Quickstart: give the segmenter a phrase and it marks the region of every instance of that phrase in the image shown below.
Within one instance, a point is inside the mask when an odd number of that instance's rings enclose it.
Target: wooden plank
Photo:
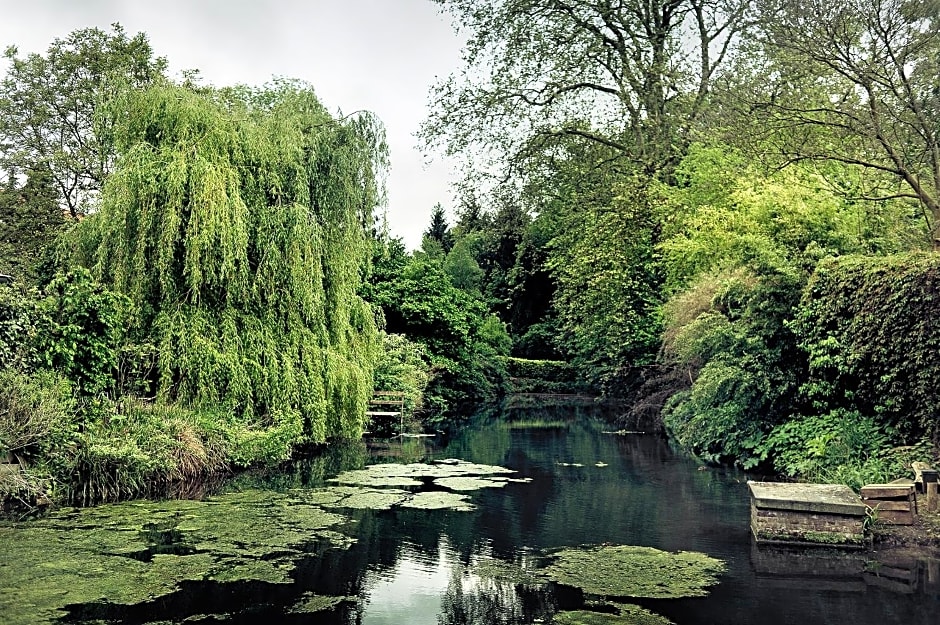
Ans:
[[[911,496],[912,490],[912,486],[897,484],[872,484],[861,487],[860,494],[863,499],[901,499],[906,500]]]
[[[395,411],[366,411],[366,416],[391,417],[397,417],[401,415],[401,412]]]
[[[914,522],[914,516],[912,511],[907,511],[879,510],[877,513],[877,522],[893,525],[912,525]]]
[[[912,512],[912,505],[910,501],[890,501],[874,499],[867,499],[863,498],[864,503],[879,512],[884,511],[899,511]]]

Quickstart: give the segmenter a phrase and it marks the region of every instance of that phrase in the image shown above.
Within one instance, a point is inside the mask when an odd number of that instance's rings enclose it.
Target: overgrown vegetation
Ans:
[[[39,291],[28,291],[29,272],[16,276],[22,286],[2,286],[3,374],[17,383],[3,386],[2,447],[22,458],[25,471],[52,479],[51,494],[87,502],[145,493],[166,482],[196,478],[228,466],[285,459],[296,446],[360,435],[381,344],[373,310],[358,294],[370,262],[372,213],[383,193],[377,183],[386,161],[381,124],[366,114],[340,119],[329,114],[306,84],[282,80],[262,88],[196,89],[151,76],[146,85],[114,87],[88,115],[109,121],[107,127],[85,124],[79,131],[105,137],[114,156],[113,171],[103,171],[94,211],[72,227],[56,248],[50,281]],[[97,39],[98,31],[79,32],[71,38],[76,64],[109,62],[85,51],[85,43],[112,60],[109,72],[124,72],[125,37]],[[4,100],[0,112],[11,115],[12,100]],[[39,171],[53,166],[37,153]],[[3,98],[14,97],[9,84]]]

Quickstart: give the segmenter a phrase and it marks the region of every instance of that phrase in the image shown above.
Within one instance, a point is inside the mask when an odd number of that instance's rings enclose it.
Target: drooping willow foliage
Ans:
[[[225,411],[241,424],[282,444],[359,435],[372,383],[372,371],[380,348],[373,311],[356,293],[369,259],[368,235],[374,207],[379,200],[386,152],[381,126],[367,114],[338,120],[328,113],[306,84],[283,81],[258,91],[246,88],[198,92],[169,84],[129,93],[111,105],[122,107],[114,138],[121,158],[102,192],[100,210],[79,225],[77,261],[90,267],[100,281],[129,296],[139,309],[138,337],[156,346],[156,388],[159,399]]]

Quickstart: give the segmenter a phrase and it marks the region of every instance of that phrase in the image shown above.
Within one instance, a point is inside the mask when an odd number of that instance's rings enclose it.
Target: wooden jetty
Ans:
[[[751,529],[757,543],[854,548],[865,547],[864,522],[866,515],[866,506],[848,486],[832,484],[810,484],[748,481],[751,498]]]
[[[368,421],[366,434],[370,434],[372,430],[391,433],[394,422],[397,418],[399,425],[398,436],[404,435],[404,421],[405,393],[398,391],[375,391],[369,402],[369,409],[365,414]]]

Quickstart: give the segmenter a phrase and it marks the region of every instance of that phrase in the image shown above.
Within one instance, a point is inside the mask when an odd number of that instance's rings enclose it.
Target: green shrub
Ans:
[[[567,394],[583,392],[585,387],[577,379],[575,368],[567,362],[552,360],[533,360],[511,357],[505,359],[507,372],[510,378],[512,392],[519,393],[548,393]]]
[[[74,414],[75,409],[70,386],[63,378],[53,372],[43,371],[31,375],[12,369],[0,370],[0,453],[11,452],[28,455],[34,452],[38,444],[43,441],[57,424],[67,420]]]
[[[801,291],[798,277],[769,270],[763,276],[740,270],[705,281],[673,299],[666,309],[670,325],[666,336],[665,351],[675,366],[686,368],[693,381],[691,390],[677,394],[667,402],[663,412],[665,426],[681,445],[710,462],[730,461],[747,468],[755,467],[760,460],[756,450],[766,434],[789,415],[804,365],[802,356],[797,350],[795,338],[787,323]]]
[[[72,381],[79,396],[88,398],[113,392],[118,365],[118,357],[130,315],[130,304],[126,297],[105,288],[93,280],[89,271],[83,268],[76,268],[64,274],[57,275],[47,288],[47,295],[39,304],[40,315],[37,325],[37,347],[41,364],[60,373]]]
[[[924,435],[940,438],[937,416],[940,412],[940,327],[935,321],[940,307],[940,254],[920,253],[881,258],[849,257],[830,259],[820,263],[807,286],[793,327],[798,332],[801,346],[809,354],[809,376],[801,391],[806,401],[816,413],[842,409],[859,413],[896,432],[902,439],[915,440]]]
[[[929,460],[931,446],[925,440],[915,447],[891,448],[892,433],[874,419],[855,412],[840,409],[821,415],[796,418],[776,427],[757,450],[763,458],[772,458],[774,467],[783,476],[817,482],[846,484],[858,490],[864,484],[889,482],[897,478],[911,475],[910,463],[916,460]]]
[[[36,291],[27,292],[13,284],[0,284],[0,368],[18,368],[23,369],[36,365],[36,327],[38,315],[36,307],[39,295]]]

